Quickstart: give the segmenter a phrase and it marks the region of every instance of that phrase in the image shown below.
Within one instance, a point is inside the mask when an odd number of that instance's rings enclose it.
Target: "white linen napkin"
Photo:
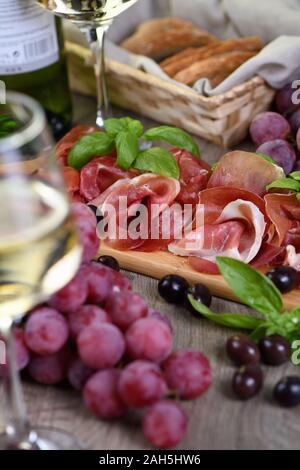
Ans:
[[[134,31],[139,23],[151,17],[163,14],[170,14],[188,19],[220,38],[238,37],[254,35],[260,36],[267,45],[259,54],[241,66],[219,85],[213,89],[207,79],[202,79],[196,82],[193,88],[200,93],[209,96],[216,95],[228,91],[256,75],[262,76],[272,87],[279,89],[286,83],[295,79],[300,79],[300,0],[183,0],[139,0],[134,6],[125,12],[116,19],[109,33],[109,39],[107,43],[107,56],[118,61],[146,71],[174,83],[152,59],[128,53],[117,45]],[[77,41],[82,41],[77,34]],[[187,86],[174,82],[183,87]],[[74,40],[74,30],[72,36]]]

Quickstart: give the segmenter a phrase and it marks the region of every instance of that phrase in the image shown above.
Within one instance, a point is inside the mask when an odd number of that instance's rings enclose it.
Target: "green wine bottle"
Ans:
[[[22,92],[32,96],[40,102],[44,108],[56,139],[60,138],[71,126],[72,113],[71,96],[68,80],[61,19],[44,10],[37,5],[34,0],[0,0],[0,79],[5,83],[6,89]]]

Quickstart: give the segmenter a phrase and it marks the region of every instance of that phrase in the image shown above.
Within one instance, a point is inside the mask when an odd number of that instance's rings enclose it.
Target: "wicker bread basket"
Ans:
[[[267,109],[274,98],[274,90],[267,85],[262,78],[257,76],[225,93],[214,97],[205,97],[192,90],[188,90],[157,77],[112,60],[107,60],[108,78],[111,99],[114,104],[161,122],[181,127],[194,134],[211,141],[224,148],[238,144],[246,135],[251,121],[255,115]],[[96,87],[90,51],[75,43],[67,42],[66,47],[68,56],[71,85],[73,90],[90,95],[96,95]]]

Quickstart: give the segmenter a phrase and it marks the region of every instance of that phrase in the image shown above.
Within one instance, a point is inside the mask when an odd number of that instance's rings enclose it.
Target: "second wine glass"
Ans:
[[[97,111],[96,124],[99,128],[103,128],[104,120],[111,116],[105,68],[105,40],[106,34],[115,17],[136,3],[139,0],[35,0],[42,6],[60,16],[70,20],[77,25],[86,37],[92,51],[95,57],[95,69],[97,88]]]

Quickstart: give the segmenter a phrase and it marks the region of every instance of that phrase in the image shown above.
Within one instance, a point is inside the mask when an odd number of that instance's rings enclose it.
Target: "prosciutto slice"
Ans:
[[[267,215],[274,225],[275,229],[275,232],[271,243],[277,246],[282,246],[293,245],[298,253],[300,250],[300,204],[295,194],[284,194],[270,193],[265,196],[266,210]]]
[[[234,188],[238,188],[250,191],[261,196],[265,194],[267,185],[276,179],[283,178],[285,175],[282,169],[278,166],[265,160],[257,154],[238,150],[226,154],[221,158],[208,182],[208,188],[211,188],[223,186]]]
[[[198,202],[199,192],[206,188],[211,172],[210,166],[202,160],[196,157],[186,150],[176,149],[172,149],[171,152],[175,157],[180,169],[180,179],[181,189],[179,194],[177,197],[177,201],[181,204],[197,204]]]
[[[117,166],[116,159],[112,156],[102,156],[94,159],[86,165],[83,168],[80,173],[80,194],[86,201],[90,201],[96,198],[117,181],[121,179],[131,178],[136,176],[140,173],[135,170],[124,171]]]
[[[199,226],[190,231],[184,239],[171,243],[168,247],[169,251],[180,256],[190,256],[193,267],[204,272],[216,272],[215,259],[219,255],[232,257],[248,263],[252,261],[260,250],[267,226],[264,214],[264,202],[260,197],[247,191],[223,187],[205,190],[200,193],[200,204],[202,204],[202,219]],[[201,262],[197,263],[195,258],[200,258]]]
[[[115,248],[124,250],[129,249],[137,249],[145,251],[153,251],[159,249],[166,244],[166,240],[161,238],[162,232],[160,222],[162,215],[175,200],[180,191],[180,184],[177,180],[152,174],[144,174],[131,179],[127,178],[118,181],[111,186],[99,196],[95,199],[91,201],[92,205],[96,206],[103,216],[108,222],[112,222],[111,217],[115,217],[115,227],[110,226],[106,235],[106,242]],[[129,230],[131,224],[136,217],[137,211],[141,214],[136,225],[132,227],[136,229],[135,233]],[[154,227],[158,227],[158,231],[157,238],[153,238],[153,234],[151,231]],[[172,238],[172,233],[168,241]]]

